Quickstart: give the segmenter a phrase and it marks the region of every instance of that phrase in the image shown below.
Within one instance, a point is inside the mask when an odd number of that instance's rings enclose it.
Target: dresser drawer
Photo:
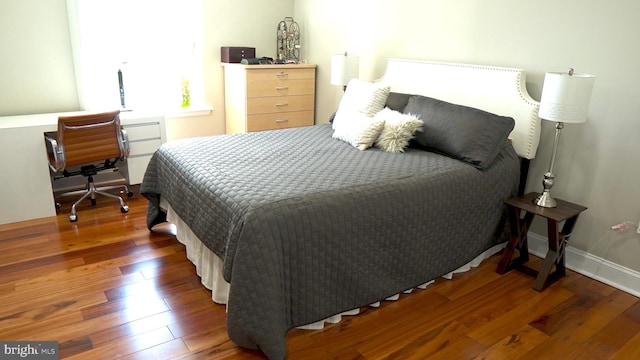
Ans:
[[[126,159],[129,179],[131,185],[138,184],[142,183],[147,167],[152,155],[141,155],[139,156],[131,156]]]
[[[294,111],[314,110],[314,95],[301,95],[297,96],[286,96],[272,97],[250,98],[247,99],[247,114],[249,115],[269,113],[280,113]]]
[[[138,125],[124,126],[124,130],[125,129],[130,142],[138,140],[153,139],[161,139],[161,130],[159,124],[155,123],[148,123],[150,124]]]
[[[162,142],[160,138],[156,139],[152,139],[140,141],[131,141],[131,139],[129,143],[130,149],[130,156],[149,155],[155,152],[157,148],[161,146]]]
[[[287,80],[273,79],[271,80],[257,80],[249,82],[247,86],[247,97],[283,96],[292,95],[303,95],[314,94],[315,90],[315,79],[295,79]]]
[[[296,69],[297,68],[282,69],[255,68],[257,69],[247,70],[246,76],[247,82],[258,80],[272,80],[279,79],[277,80],[310,79],[315,79],[315,68],[310,68]]]
[[[272,114],[249,115],[247,118],[247,131],[256,131],[280,129],[294,127],[314,125],[314,116],[313,111],[296,111],[294,112],[289,112],[281,114],[276,113]]]

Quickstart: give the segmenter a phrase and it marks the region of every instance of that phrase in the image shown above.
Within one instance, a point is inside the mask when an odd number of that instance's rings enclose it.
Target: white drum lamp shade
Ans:
[[[331,62],[331,85],[337,85],[346,86],[350,80],[359,77],[359,56],[350,55],[346,54],[332,55]]]
[[[540,104],[539,115],[541,119],[558,122],[569,123],[581,123],[586,121],[591,95],[595,80],[595,76],[586,74],[576,74],[551,72],[545,74],[543,89]]]

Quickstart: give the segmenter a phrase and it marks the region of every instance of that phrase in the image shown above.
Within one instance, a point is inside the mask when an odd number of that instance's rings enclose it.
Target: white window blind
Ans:
[[[71,35],[80,105],[87,110],[92,110],[121,107],[118,71],[121,70],[124,95],[125,108],[131,109],[174,111],[186,105],[183,97],[187,83],[191,104],[203,105],[201,0],[67,0]]]

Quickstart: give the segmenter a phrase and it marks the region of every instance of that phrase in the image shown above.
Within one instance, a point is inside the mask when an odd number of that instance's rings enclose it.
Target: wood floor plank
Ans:
[[[73,339],[65,341],[61,341],[59,344],[59,352],[60,358],[68,358],[74,355],[86,352],[93,349],[93,344],[89,336],[83,336],[85,337]]]
[[[608,359],[628,342],[640,331],[640,324],[630,319],[624,315],[620,315],[605,327],[599,331],[595,336],[589,338],[579,347],[573,350],[567,357],[571,359]]]
[[[80,310],[88,306],[92,306],[106,302],[105,294],[93,293],[81,294],[64,299],[60,298],[54,301],[49,302],[42,305],[30,307],[28,309],[0,317],[0,328],[9,329],[22,326],[34,322],[36,322],[59,316],[59,315]]]
[[[175,321],[175,314],[170,311],[164,311],[145,316],[139,318],[118,323],[113,322],[107,327],[90,329],[90,336],[93,342],[97,347],[119,339],[135,336],[168,326]],[[109,318],[115,318],[112,316],[93,319],[98,321]]]
[[[47,273],[33,277],[15,281],[16,291],[21,292],[27,292],[31,291],[35,288],[45,290],[41,292],[46,292],[52,288],[61,288],[59,287],[71,288],[84,286],[88,283],[96,282],[122,275],[122,273],[117,267],[108,267],[101,264],[90,264],[86,265],[83,265],[67,269]]]
[[[188,271],[190,272],[174,274],[161,279],[155,279],[145,280],[138,283],[124,285],[116,288],[112,288],[105,291],[107,298],[111,301],[123,298],[132,297],[151,297],[160,298],[171,295],[173,293],[181,291],[190,290],[202,286],[194,271]]]
[[[204,308],[195,312],[190,312],[182,317],[180,322],[175,322],[169,325],[169,329],[178,337],[183,337],[190,334],[195,334],[207,332],[213,329],[219,329],[226,326],[226,318],[220,311],[216,312],[211,311],[213,307],[219,307],[219,305],[212,305],[214,306]]]
[[[508,312],[498,317],[487,322],[471,331],[468,336],[480,343],[489,346],[498,342],[510,335],[522,327],[543,316],[547,312],[571,298],[573,294],[561,288],[555,287],[540,293],[531,290],[529,299],[519,303]],[[512,306],[512,304],[505,306]]]
[[[237,347],[228,337],[226,330],[226,308],[211,301],[211,292],[202,286],[193,266],[186,258],[184,246],[175,240],[175,229],[164,225],[157,234],[146,230],[146,200],[137,194],[128,201],[130,212],[121,214],[117,202],[101,201],[93,208],[89,203],[81,205],[78,223],[69,223],[67,217],[69,204],[64,204],[62,212],[56,217],[0,226],[0,340],[59,340],[61,359],[266,359],[261,352]],[[339,324],[327,324],[321,331],[292,330],[287,334],[288,360],[309,359],[540,359],[553,358],[624,359],[640,357],[640,303],[636,297],[571,271],[567,276],[541,292],[531,290],[534,279],[515,270],[501,276],[494,272],[499,260],[498,254],[466,273],[454,275],[452,280],[439,279],[427,288],[399,295],[397,301],[383,301],[378,308],[363,307],[359,316],[345,316]],[[542,261],[533,256],[531,262],[535,267]]]
[[[381,327],[376,324],[397,324],[399,319],[413,318],[422,319],[428,319],[428,311],[445,306],[451,301],[440,294],[428,290],[419,290],[410,295],[402,295],[398,301],[384,301],[379,308],[363,308],[363,312],[357,316],[348,316],[339,323],[334,325],[328,325],[322,331],[292,330],[290,333],[303,335],[290,340],[294,348],[314,347],[321,343],[331,343],[334,350],[356,347],[359,353],[367,351],[371,348],[376,348],[382,343],[393,343],[397,337],[401,337],[408,332],[406,324],[402,322],[397,326]]]
[[[359,351],[366,357],[378,352],[380,348],[384,347],[388,349],[410,341],[413,341],[422,334],[429,332],[436,328],[470,314],[479,312],[481,309],[494,303],[496,298],[502,298],[512,291],[512,284],[508,282],[500,281],[496,278],[495,280],[487,283],[485,287],[473,290],[466,296],[458,297],[428,311],[421,311],[427,307],[412,308],[413,312],[400,328],[396,330],[387,331],[383,340],[379,342],[370,342],[358,347]]]
[[[69,357],[66,359],[75,360],[101,360],[106,358],[105,353],[110,358],[120,358],[134,354],[174,340],[175,339],[167,327],[158,329],[135,336],[122,338],[84,352]]]
[[[640,359],[640,334],[636,334],[634,337],[624,344],[622,348],[614,353],[609,359],[614,360]]]
[[[85,324],[84,320],[80,311],[69,312],[58,316],[38,321],[34,321],[19,327],[4,328],[0,328],[0,339],[5,339],[18,341],[29,340],[65,341],[78,336],[65,337],[66,331],[70,329],[74,329]]]
[[[590,338],[594,336],[614,319],[639,301],[637,298],[621,291],[616,291],[588,308],[583,308],[577,305],[576,309],[582,309],[582,312],[574,311],[574,309],[568,310],[572,316],[568,318],[564,317],[565,322],[562,327],[557,328],[552,334],[547,333],[551,337],[521,357],[524,359],[537,359],[546,354],[550,353],[559,358],[565,358],[577,348],[582,346]]]
[[[218,324],[220,325],[211,327],[206,331],[200,331],[196,333],[187,334],[181,337],[191,352],[207,351],[213,353],[222,353],[227,352],[235,348],[235,347],[223,330],[225,328],[224,324]]]
[[[166,274],[174,273],[176,272],[181,273],[189,270],[189,268],[195,268],[192,264],[184,261],[186,254],[181,247],[177,247],[175,253],[166,255],[161,257],[125,265],[120,267],[120,271],[124,274],[136,272],[141,272],[146,279],[161,277]]]
[[[121,360],[136,360],[159,359],[168,359],[177,357],[183,355],[188,355],[190,351],[186,346],[182,340],[178,338],[137,352],[121,357]]]
[[[56,225],[58,221],[58,217],[47,217],[36,219],[0,225],[0,245],[2,245],[4,241],[9,241],[21,238],[25,236],[31,236],[35,234],[46,234],[58,231]]]
[[[60,281],[49,284],[46,287],[49,291],[45,293],[39,290],[37,285],[18,290],[4,297],[5,304],[0,310],[0,314],[5,314],[20,311],[24,311],[25,308],[35,307],[39,304],[49,304],[57,302],[61,299],[72,299],[79,294],[92,294],[98,296],[103,303],[108,300],[104,292],[105,287],[123,286],[134,283],[134,284],[144,280],[141,274],[137,273],[123,276],[119,274],[113,275],[110,272],[100,274],[100,278],[94,277],[89,277],[89,281],[79,278],[75,281]]]
[[[127,317],[132,320],[152,315],[170,310],[162,298],[148,298],[144,296],[132,297],[134,296],[107,301],[96,305],[85,307],[82,311],[83,317],[85,320],[89,320],[110,314],[120,312],[126,314]]]
[[[549,338],[549,336],[528,325],[525,325],[508,336],[498,342],[482,353],[477,356],[478,359],[517,359],[530,351]]]
[[[507,275],[509,279],[508,283],[512,285],[512,288],[504,293],[500,301],[493,301],[488,303],[476,311],[468,313],[458,318],[457,320],[472,330],[485,326],[488,323],[512,311],[520,304],[527,301],[535,294],[534,290],[526,286],[530,282],[530,278],[517,273]],[[494,281],[504,281],[503,277]]]
[[[25,234],[25,235],[12,238],[3,239],[0,231],[0,245],[3,249],[2,257],[7,258],[9,257],[8,253],[15,250],[20,251],[23,255],[28,253],[26,249],[49,245],[50,240],[47,234]],[[23,258],[18,260],[23,260]]]
[[[59,270],[67,270],[79,266],[84,265],[84,260],[80,258],[69,258],[62,255],[55,255],[42,258],[30,260],[26,260],[23,262],[5,262],[0,263],[0,277],[3,283],[6,283],[23,279],[40,276],[45,273],[58,271]]]
[[[487,348],[475,342],[471,338],[465,338],[447,345],[447,346],[434,353],[429,356],[429,360],[436,360],[443,359],[441,360],[462,359],[472,359],[477,358]],[[411,357],[412,360],[425,359],[418,357]]]
[[[469,330],[466,326],[456,321],[452,321],[441,325],[428,331],[415,331],[408,329],[408,334],[414,332],[417,336],[408,336],[404,339],[395,339],[393,346],[385,342],[383,346],[363,349],[363,347],[358,347],[358,351],[367,359],[378,357],[394,359],[408,359],[412,358],[419,359],[427,359],[446,348],[449,344],[464,341]],[[375,339],[370,343],[378,343]]]
[[[183,309],[195,309],[200,306],[205,307],[215,307],[224,310],[226,306],[214,303],[211,298],[211,292],[203,287],[198,287],[191,290],[184,291],[166,296],[164,299],[168,306],[173,310],[179,311]]]

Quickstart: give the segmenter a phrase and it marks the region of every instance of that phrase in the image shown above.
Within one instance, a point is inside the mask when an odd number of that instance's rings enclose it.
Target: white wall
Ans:
[[[640,11],[640,2],[629,0],[607,2],[596,0],[522,0],[469,0],[451,1],[429,0],[295,0],[295,16],[304,31],[303,58],[318,64],[317,97],[317,122],[324,122],[335,109],[341,96],[341,88],[329,85],[330,55],[347,51],[361,55],[361,78],[371,80],[382,76],[386,57],[400,57],[517,67],[528,70],[527,88],[534,99],[539,99],[545,71],[563,71],[571,67],[597,76],[587,124],[567,125],[563,131],[555,167],[557,178],[553,191],[556,197],[584,205],[589,208],[578,220],[570,245],[589,252],[600,239],[609,239],[609,227],[626,220],[637,223],[640,219],[640,167],[637,160],[640,153],[640,87],[635,85],[635,69],[640,62],[640,44],[636,38],[640,31],[640,23],[636,18]],[[541,143],[537,157],[533,160],[528,182],[528,191],[540,191],[542,176],[549,166],[555,124],[544,121]],[[598,255],[634,270],[640,270],[640,236],[632,235],[638,242],[628,242],[622,246],[604,246]],[[546,225],[536,219],[533,231],[546,236]]]
[[[1,0],[0,5],[0,47],[2,55],[0,57],[0,116],[7,115],[70,111],[78,109],[78,104],[67,18],[65,0]]]

